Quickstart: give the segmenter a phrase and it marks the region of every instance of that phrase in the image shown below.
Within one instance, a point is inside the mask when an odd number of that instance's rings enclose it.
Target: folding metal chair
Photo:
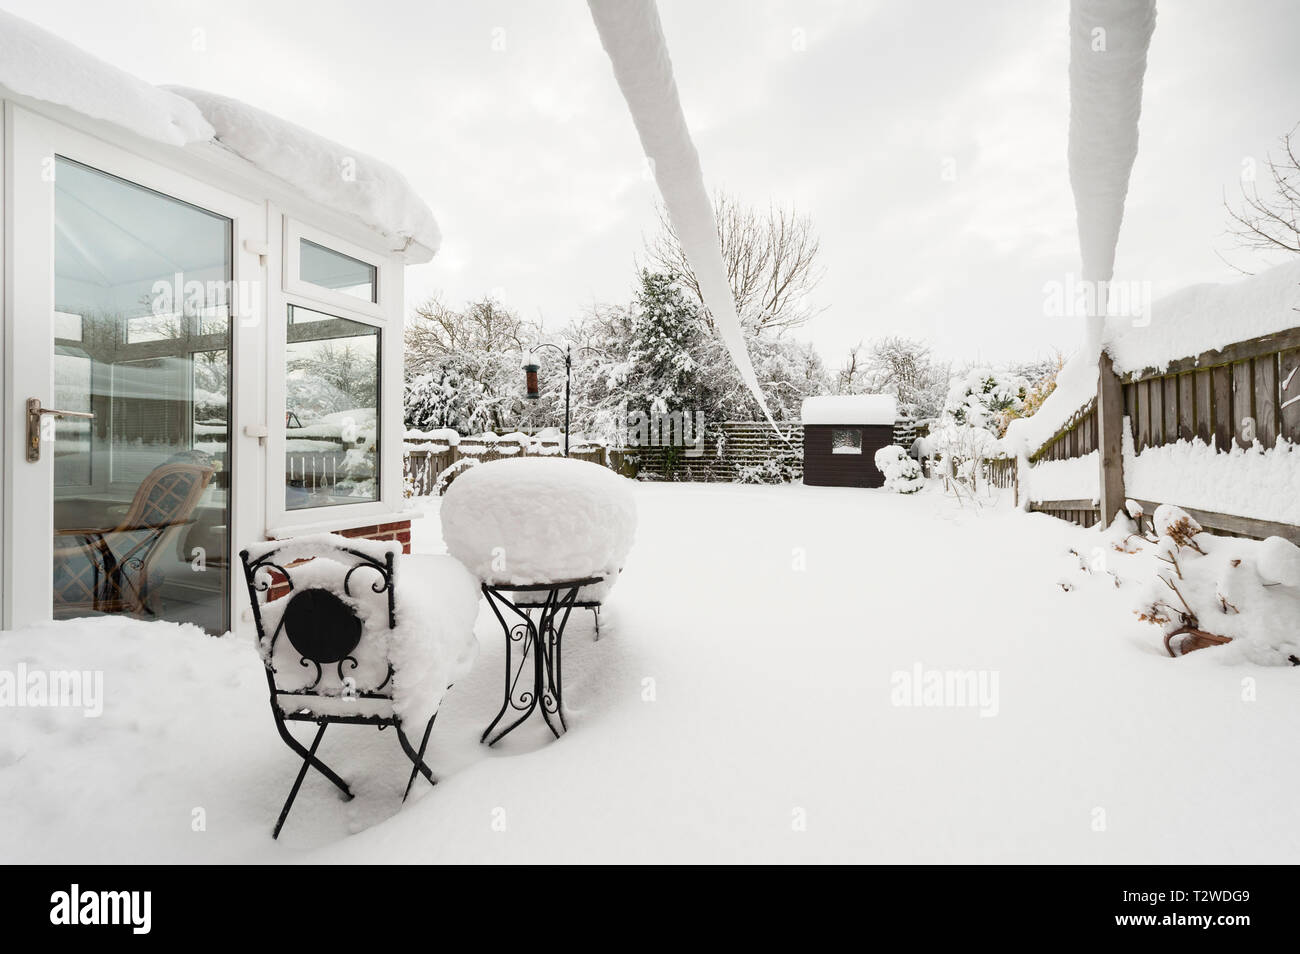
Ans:
[[[312,584],[295,585],[295,575],[308,565],[299,554],[295,560],[277,561],[277,555],[293,545],[295,554],[301,553],[291,540],[278,547],[258,547],[254,559],[247,548],[240,553],[266,669],[272,712],[280,738],[304,761],[274,827],[273,837],[278,838],[309,768],[315,768],[350,800],[354,796],[346,782],[316,755],[328,725],[336,723],[394,727],[402,749],[413,765],[402,800],[407,798],[417,774],[421,774],[434,786],[437,781],[424,759],[436,713],[428,720],[418,749],[413,747],[393,706],[393,666],[386,659],[387,673],[376,686],[349,685],[345,693],[322,691],[322,680],[335,673],[339,684],[348,685],[344,666],[350,664],[349,674],[358,670],[358,661],[354,654],[363,639],[363,622],[354,609],[329,588]],[[312,557],[342,563],[341,577],[344,594],[351,597],[353,586],[369,584],[370,593],[386,595],[388,630],[396,627],[396,602],[393,551],[387,552],[382,559],[353,548],[354,542],[337,536],[337,543],[324,543],[312,549]],[[308,681],[301,686],[282,679],[275,667],[275,650],[282,636],[287,639],[300,666],[306,668]],[[268,635],[263,621],[270,589],[288,585],[284,608],[275,629]],[[311,722],[319,727],[309,747],[305,747],[288,731],[287,722]],[[363,570],[355,583],[352,576]]]

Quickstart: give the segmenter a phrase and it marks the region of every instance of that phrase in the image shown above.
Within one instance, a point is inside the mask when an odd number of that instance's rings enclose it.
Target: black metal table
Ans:
[[[603,576],[539,584],[483,584],[482,589],[506,636],[505,697],[497,715],[483,732],[480,741],[493,745],[520,725],[540,706],[545,723],[557,739],[567,728],[563,711],[561,645],[564,630],[582,587],[602,582]],[[488,737],[511,709],[520,714],[489,741]],[[540,609],[540,617],[535,623],[530,614],[531,609]],[[514,661],[518,646],[518,666]],[[531,670],[532,680],[524,679]]]

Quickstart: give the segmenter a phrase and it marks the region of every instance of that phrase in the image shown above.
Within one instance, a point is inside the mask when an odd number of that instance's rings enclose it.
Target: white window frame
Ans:
[[[271,289],[267,327],[268,417],[266,504],[268,534],[319,532],[402,520],[402,447],[404,436],[403,395],[403,264],[397,260],[291,217],[268,204],[268,218],[274,235],[275,223],[283,219],[282,241],[269,248],[268,273],[284,275],[280,289]],[[377,413],[379,482],[377,500],[288,510],[286,504],[284,465],[288,435],[285,423],[288,307],[296,306],[378,328],[380,335],[380,376]],[[304,282],[296,278],[301,238],[376,266],[377,304]]]
[[[283,286],[286,293],[326,305],[330,308],[343,308],[381,321],[387,317],[383,272],[392,268],[391,263],[375,253],[295,219],[286,217],[284,233]],[[357,260],[375,268],[376,276],[375,302],[369,302],[361,298],[305,281],[300,276],[301,240],[306,241]]]

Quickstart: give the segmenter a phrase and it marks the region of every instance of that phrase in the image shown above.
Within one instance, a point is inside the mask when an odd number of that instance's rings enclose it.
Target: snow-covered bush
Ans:
[[[877,451],[874,458],[875,465],[885,477],[884,489],[906,494],[915,493],[923,487],[924,481],[919,464],[908,456],[906,451],[900,445],[889,445]]]
[[[954,378],[944,407],[943,418],[957,425],[969,425],[987,430],[995,436],[1000,437],[1007,424],[1006,413],[1022,411],[1028,392],[1028,384],[1022,377],[1012,372],[985,368],[971,370],[964,378]]]
[[[1152,520],[1154,535],[1145,538],[1157,562],[1155,577],[1146,588],[1136,608],[1140,618],[1159,625],[1167,636],[1191,629],[1232,640],[1243,657],[1256,663],[1273,665],[1300,664],[1300,548],[1279,536],[1260,541],[1217,536],[1203,531],[1198,522],[1180,508],[1166,504],[1157,509]],[[1122,514],[1115,523],[1127,520]]]
[[[798,451],[776,447],[771,447],[766,459],[756,464],[735,464],[736,482],[747,484],[778,484],[789,483],[801,479],[803,472],[802,455]]]

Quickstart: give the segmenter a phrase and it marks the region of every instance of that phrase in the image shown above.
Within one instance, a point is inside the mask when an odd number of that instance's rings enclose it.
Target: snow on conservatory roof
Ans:
[[[400,173],[383,162],[344,147],[293,124],[232,99],[191,89],[156,87],[89,54],[74,45],[22,19],[0,10],[0,87],[24,97],[61,106],[92,119],[103,121],[153,141],[180,148],[214,142],[304,197],[358,221],[383,236],[392,251],[409,251],[411,261],[424,261],[438,249],[442,238],[432,212]]]
[[[832,395],[806,398],[802,403],[801,420],[804,425],[893,425],[898,417],[896,399],[890,395],[863,394],[859,395]]]

